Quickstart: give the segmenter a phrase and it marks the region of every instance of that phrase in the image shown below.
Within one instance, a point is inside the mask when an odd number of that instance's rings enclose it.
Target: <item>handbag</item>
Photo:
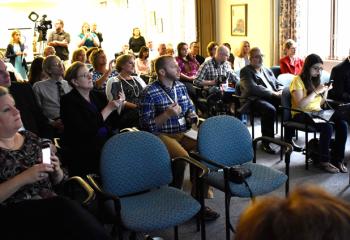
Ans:
[[[246,178],[250,177],[252,174],[251,170],[247,168],[236,166],[234,167],[230,167],[229,170],[229,180],[235,183],[240,184],[244,182]]]

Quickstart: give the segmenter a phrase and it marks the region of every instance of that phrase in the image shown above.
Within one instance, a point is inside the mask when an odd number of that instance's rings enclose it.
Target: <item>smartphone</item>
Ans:
[[[324,84],[327,86],[331,86],[329,85],[333,84],[334,80],[332,79],[330,80],[328,80],[330,81]]]
[[[51,155],[51,151],[50,146],[48,146],[43,148],[42,149],[42,159],[43,163],[47,164],[51,164],[51,158],[50,160]]]
[[[114,100],[115,100],[119,99],[119,95],[122,90],[121,86],[121,82],[119,81],[115,82],[112,83],[111,92],[112,95]]]

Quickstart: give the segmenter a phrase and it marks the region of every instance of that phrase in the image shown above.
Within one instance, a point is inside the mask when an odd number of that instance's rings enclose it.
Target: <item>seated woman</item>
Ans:
[[[347,123],[335,112],[330,120],[335,124],[333,124],[325,121],[316,123],[310,118],[305,119],[305,115],[294,112],[292,112],[293,120],[300,122],[308,121],[309,124],[314,126],[318,132],[320,132],[319,146],[320,160],[320,167],[324,170],[331,173],[347,172],[347,169],[343,163],[344,158],[345,146],[347,138]],[[328,90],[332,88],[332,85],[328,86],[320,83],[320,78],[323,62],[319,56],[315,54],[310,54],[306,59],[302,70],[300,74],[294,78],[289,87],[292,98],[292,107],[307,112],[318,112],[322,110],[321,107],[327,98]],[[291,142],[293,129],[286,129],[286,141]],[[335,131],[335,141],[330,152],[330,145],[333,132],[333,128]]]
[[[62,148],[64,159],[68,167],[71,174],[75,175],[84,176],[90,173],[99,173],[99,162],[100,152],[104,143],[111,135],[111,131],[105,122],[107,118],[113,111],[122,107],[124,98],[121,92],[118,100],[112,100],[108,102],[105,98],[104,94],[96,91],[92,91],[93,85],[91,74],[85,64],[80,62],[74,62],[67,70],[65,74],[65,78],[73,88],[71,92],[65,95],[61,99],[61,116],[64,126],[65,126],[62,139]]]
[[[92,73],[92,78],[95,88],[98,89],[105,90],[105,86],[108,79],[114,77],[118,75],[118,73],[114,68],[113,70],[113,65],[115,61],[114,59],[110,61],[107,69],[107,58],[105,53],[103,49],[97,49],[90,54],[89,60],[92,65],[93,68]]]
[[[207,55],[208,55],[205,59],[205,61],[211,60],[215,55],[216,51],[219,46],[219,44],[213,41],[212,41],[208,43],[207,48]]]
[[[145,46],[142,46],[140,50],[138,58],[136,58],[135,63],[135,68],[136,74],[137,74],[147,83],[148,83],[150,75],[150,62],[148,58],[149,56],[149,48]]]
[[[185,85],[189,95],[192,100],[197,107],[196,101],[197,97],[196,91],[193,86],[193,82],[195,79],[200,65],[198,62],[192,55],[188,50],[188,46],[185,42],[180,42],[177,47],[178,56],[175,59],[177,62],[179,66],[180,70],[180,81]]]
[[[87,62],[86,61],[86,52],[84,48],[81,47],[75,50],[74,51],[72,55],[71,63],[73,63],[77,61],[79,61],[83,63]]]
[[[234,64],[234,68],[235,72],[237,72],[241,70],[245,66],[250,64],[249,57],[250,47],[250,43],[247,41],[242,41],[238,50],[237,54],[235,58]]]
[[[280,59],[280,65],[281,73],[289,73],[295,75],[299,74],[301,72],[304,62],[300,57],[295,56],[296,52],[296,44],[292,39],[288,39],[285,43],[284,45],[284,49],[286,56]]]
[[[146,84],[140,77],[131,75],[135,73],[135,57],[132,55],[120,55],[116,60],[116,67],[119,74],[117,78],[110,78],[107,83],[106,90],[106,95],[110,102],[113,98],[112,91],[112,84],[117,81],[121,83],[121,92],[123,92],[126,100],[124,104],[124,108],[122,113],[120,116],[118,121],[114,122],[120,129],[130,127],[139,127],[139,101],[142,90],[146,87]]]
[[[43,163],[42,158],[42,140],[32,133],[28,131],[17,132],[22,125],[20,113],[16,108],[14,100],[8,92],[6,88],[0,86],[0,213],[1,239],[36,239],[40,240],[47,239],[110,239],[102,226],[88,212],[75,202],[59,196],[53,191],[53,187],[61,183],[66,177],[61,168],[59,160],[55,154],[54,148],[51,148],[51,164]]]

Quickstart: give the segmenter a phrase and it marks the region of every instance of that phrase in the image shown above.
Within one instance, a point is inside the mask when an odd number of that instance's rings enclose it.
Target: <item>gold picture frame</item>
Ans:
[[[247,36],[247,7],[248,9],[247,4],[233,4],[235,5],[231,5],[231,35],[234,36]]]

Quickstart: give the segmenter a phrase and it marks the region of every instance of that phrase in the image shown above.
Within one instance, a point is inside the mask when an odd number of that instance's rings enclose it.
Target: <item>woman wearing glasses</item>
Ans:
[[[65,127],[62,142],[63,157],[67,164],[70,174],[75,175],[84,176],[89,173],[98,173],[99,160],[100,152],[104,143],[111,135],[111,130],[106,123],[108,116],[115,110],[120,110],[123,106],[125,97],[122,92],[117,98],[108,102],[103,93],[98,92],[93,90],[93,83],[92,76],[85,64],[80,62],[74,62],[67,70],[65,74],[65,78],[73,88],[71,92],[63,96],[61,100],[61,117]]]
[[[347,167],[343,164],[346,140],[347,140],[347,123],[335,112],[330,120],[333,124],[326,121],[323,121],[315,123],[311,118],[305,118],[305,115],[294,112],[292,112],[292,116],[295,121],[302,122],[308,121],[309,124],[315,127],[318,132],[320,132],[319,145],[319,164],[322,169],[330,173],[347,172]],[[321,107],[325,102],[327,98],[328,92],[332,87],[332,85],[322,84],[320,79],[323,63],[322,59],[317,54],[310,54],[305,60],[301,73],[294,78],[289,88],[292,96],[292,108],[299,109],[305,112],[309,112],[313,113],[322,111]],[[290,129],[286,131],[286,140],[290,142],[292,134]],[[335,131],[335,139],[334,144],[331,145],[332,132]]]

